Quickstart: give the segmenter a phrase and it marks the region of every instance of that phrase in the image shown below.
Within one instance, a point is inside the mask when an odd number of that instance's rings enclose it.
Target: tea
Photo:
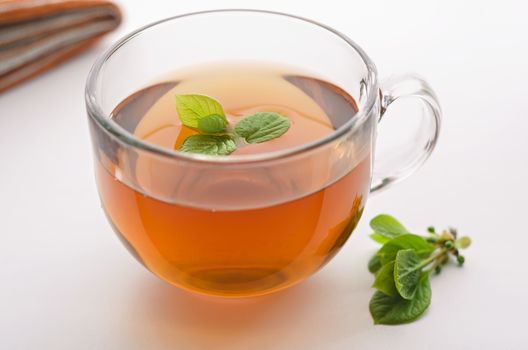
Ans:
[[[321,267],[344,243],[355,227],[361,215],[370,179],[370,148],[356,150],[345,170],[338,169],[325,153],[312,161],[294,167],[287,164],[265,167],[251,173],[235,169],[223,172],[213,163],[208,170],[195,170],[190,167],[168,167],[160,159],[159,164],[139,153],[129,157],[109,152],[97,153],[96,172],[103,206],[116,232],[133,254],[150,270],[167,281],[187,289],[204,293],[228,296],[257,295],[284,288],[305,278]],[[178,151],[186,138],[199,132],[182,125],[175,107],[175,96],[181,94],[201,94],[210,96],[221,102],[231,125],[246,115],[263,111],[280,113],[290,119],[290,129],[283,135],[268,142],[245,145],[226,157],[277,152],[315,142],[332,134],[338,126],[356,115],[357,109],[354,99],[337,86],[323,80],[279,66],[237,63],[202,66],[176,73],[129,96],[117,106],[112,114],[113,120],[138,138],[157,146]],[[311,169],[326,167],[329,163],[329,170],[314,176]],[[292,182],[292,172],[307,174],[301,180]],[[131,174],[124,180],[124,167]],[[330,174],[337,171],[340,175],[334,179]],[[335,149],[331,155],[343,156]],[[193,203],[193,198],[199,199],[199,205]]]

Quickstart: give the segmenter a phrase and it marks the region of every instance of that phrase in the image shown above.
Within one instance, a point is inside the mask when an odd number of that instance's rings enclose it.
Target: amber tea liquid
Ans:
[[[332,167],[325,156],[294,169],[287,165],[265,168],[254,173],[224,174],[201,170],[197,171],[185,166],[168,168],[152,162],[141,154],[127,157],[111,150],[110,145],[105,152],[97,151],[96,172],[103,206],[116,232],[132,253],[151,271],[169,282],[192,291],[227,296],[257,295],[284,288],[305,278],[321,267],[344,244],[359,220],[370,182],[370,150],[358,152],[355,162],[340,176],[328,183],[324,177],[311,176],[313,167]],[[222,104],[230,123],[234,123],[245,115],[260,111],[272,111],[287,116],[291,123],[290,130],[279,138],[263,143],[238,148],[232,155],[247,155],[278,151],[316,141],[329,135],[341,124],[356,115],[357,107],[353,98],[331,83],[281,67],[257,64],[217,64],[178,72],[158,83],[136,92],[116,106],[112,116],[115,121],[138,138],[161,147],[173,150],[178,150],[184,139],[197,132],[181,125],[175,107],[175,94],[202,94],[211,96]],[[306,173],[305,180],[292,182],[288,175],[292,171]],[[159,200],[150,193],[166,193],[172,200]],[[121,169],[128,169],[127,181]],[[303,194],[303,187],[313,189]],[[194,206],[193,198],[202,204]]]

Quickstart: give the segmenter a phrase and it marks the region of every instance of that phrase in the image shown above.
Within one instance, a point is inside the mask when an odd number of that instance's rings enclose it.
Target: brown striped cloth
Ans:
[[[121,23],[121,13],[118,7],[110,1],[94,0],[0,0],[0,92],[4,91],[17,84],[43,72],[79,53],[87,48],[106,33],[116,28]]]

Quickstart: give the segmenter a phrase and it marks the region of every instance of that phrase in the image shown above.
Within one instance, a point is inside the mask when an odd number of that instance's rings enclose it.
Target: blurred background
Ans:
[[[526,3],[512,0],[494,1],[388,1],[374,0],[280,1],[276,0],[214,1],[198,0],[186,2],[129,0],[117,2],[123,12],[123,24],[86,52],[35,78],[0,95],[0,349],[366,349],[399,348],[458,349],[523,349],[528,345],[522,310],[528,310],[524,247],[528,242],[524,221],[528,191],[528,111],[526,82],[528,77],[528,40],[526,36]],[[359,44],[376,63],[381,78],[413,71],[425,77],[436,91],[444,111],[444,124],[438,147],[424,167],[406,181],[370,199],[359,227],[335,259],[311,279],[289,290],[266,297],[240,300],[224,300],[191,295],[159,280],[134,261],[114,235],[100,207],[94,181],[91,149],[84,105],[84,83],[93,61],[115,40],[134,29],[161,18],[196,11],[222,8],[250,8],[280,11],[307,17],[334,27]],[[422,230],[431,224],[440,227],[451,225],[474,238],[474,245],[467,251],[465,268],[433,278],[433,303],[424,318],[410,325],[394,327],[373,326],[368,310],[372,279],[365,265],[376,247],[368,238],[368,219],[381,212],[393,214],[410,227]],[[398,118],[388,119],[380,128],[380,137],[400,132]]]

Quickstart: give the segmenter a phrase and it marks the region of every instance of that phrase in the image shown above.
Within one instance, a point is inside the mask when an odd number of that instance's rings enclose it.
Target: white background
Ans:
[[[121,1],[127,19],[120,29],[87,53],[26,84],[0,96],[0,349],[457,349],[527,349],[528,275],[526,264],[528,192],[528,43],[527,6],[521,1],[374,1],[370,0],[326,1]],[[84,82],[93,60],[113,41],[134,28],[160,18],[192,11],[228,7],[260,8],[293,13],[321,21],[347,34],[365,49],[377,65],[381,76],[409,71],[421,72],[436,90],[444,109],[444,126],[438,148],[425,166],[411,178],[369,201],[362,223],[337,257],[318,274],[301,285],[275,295],[239,301],[206,298],[188,294],[157,279],[132,259],[112,232],[100,208],[93,177],[92,160],[83,97]],[[368,238],[367,220],[379,212],[391,212],[411,228],[422,229],[429,225],[453,225],[474,238],[474,244],[466,254],[467,262],[463,269],[451,268],[432,280],[433,302],[427,314],[415,324],[392,327],[373,325],[368,310],[372,279],[365,266],[375,246]]]

